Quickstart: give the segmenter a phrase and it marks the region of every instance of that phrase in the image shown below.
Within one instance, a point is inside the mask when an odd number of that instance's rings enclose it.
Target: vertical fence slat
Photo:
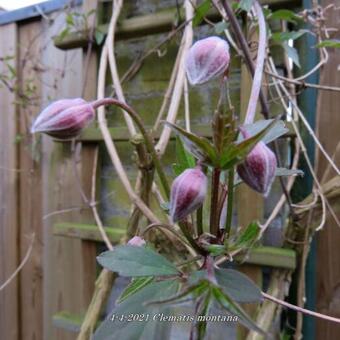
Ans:
[[[43,137],[43,179],[44,213],[56,213],[44,220],[44,339],[60,339],[65,340],[74,339],[74,334],[55,328],[52,323],[52,315],[63,310],[76,314],[83,310],[88,301],[84,301],[84,287],[87,283],[87,266],[82,255],[82,240],[52,236],[52,225],[58,221],[78,221],[82,220],[80,207],[84,206],[80,196],[78,187],[74,175],[72,154],[68,143],[62,144],[53,142],[49,137]],[[51,69],[43,75],[44,84],[55,85],[51,87],[45,86],[43,92],[44,105],[51,100],[81,96],[82,72],[82,50],[79,49],[67,52],[63,52],[55,48],[51,36],[58,34],[65,23],[65,17],[60,15],[55,18],[52,26],[46,27],[46,34],[45,38],[48,43],[44,49],[42,58],[44,65]],[[81,164],[77,163],[77,167],[81,179]],[[61,213],[62,209],[73,209],[72,211]],[[60,76],[55,82],[55,75]]]
[[[13,273],[19,264],[18,243],[18,213],[17,209],[18,197],[18,177],[17,146],[16,142],[17,130],[17,116],[14,92],[9,90],[4,85],[0,89],[0,134],[1,138],[0,157],[0,284],[4,283],[7,278]],[[13,340],[19,339],[19,324],[18,291],[19,287],[17,275],[0,293],[0,320],[1,338]],[[11,67],[16,68],[17,52],[16,54],[17,40],[17,24],[13,23],[1,27],[0,34],[0,57],[12,57],[13,59],[7,61]],[[5,62],[0,62],[0,73],[9,74],[9,70]]]
[[[21,258],[27,251],[32,236],[34,233],[34,245],[29,260],[20,273],[20,305],[21,317],[20,321],[21,333],[21,339],[33,340],[42,339],[42,328],[43,302],[42,287],[43,283],[42,260],[43,237],[42,232],[42,190],[40,161],[33,159],[39,155],[39,147],[34,142],[29,132],[32,118],[40,111],[41,89],[41,74],[35,66],[40,64],[41,52],[41,22],[39,20],[19,24],[18,29],[18,47],[20,60],[18,69],[20,84],[19,110],[20,114],[20,133],[22,137],[19,147],[20,157],[19,156],[20,166],[20,248]],[[33,93],[28,92],[28,88],[35,88]]]
[[[340,229],[332,217],[328,216],[324,229],[317,234],[316,278],[317,282],[317,289],[316,303],[317,311],[323,313],[337,317],[340,317],[340,256],[339,248],[340,238]],[[340,116],[338,110],[340,103],[340,97],[338,92],[331,92],[321,91],[318,98],[317,125],[317,132],[320,137],[320,141],[330,155],[336,152],[334,160],[339,168],[340,165],[340,152],[338,148],[340,125]],[[320,71],[320,83],[324,85],[340,86],[340,75],[338,70],[338,66],[340,62],[340,49],[328,49],[329,55],[329,59],[327,63]],[[340,339],[340,328],[338,324],[328,322],[318,319],[316,322],[316,339]],[[340,27],[338,11],[331,10],[327,12],[327,26],[339,29]],[[320,179],[322,179],[329,164],[321,154],[318,161],[318,174]],[[330,201],[339,219],[340,217],[340,208],[339,199],[336,198]],[[332,169],[328,174],[327,178],[323,179],[326,182],[336,175]],[[325,7],[335,2],[329,0],[323,0],[320,4]],[[333,38],[337,38],[335,32]],[[334,3],[339,4],[339,0]]]

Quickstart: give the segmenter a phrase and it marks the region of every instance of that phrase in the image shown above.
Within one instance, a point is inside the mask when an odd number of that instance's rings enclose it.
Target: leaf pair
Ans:
[[[242,161],[257,143],[262,139],[271,131],[271,136],[267,140],[273,140],[287,131],[282,123],[276,120],[267,120],[257,124],[252,130],[256,129],[256,133],[249,138],[235,141],[236,137],[235,131],[232,126],[228,127],[228,133],[222,134],[222,137],[218,139],[214,137],[215,145],[212,144],[207,138],[198,136],[185,130],[177,125],[167,122],[164,123],[173,130],[182,140],[187,151],[191,153],[196,158],[206,165],[226,170]],[[246,129],[251,129],[251,128],[249,125]],[[262,129],[258,129],[261,125]]]

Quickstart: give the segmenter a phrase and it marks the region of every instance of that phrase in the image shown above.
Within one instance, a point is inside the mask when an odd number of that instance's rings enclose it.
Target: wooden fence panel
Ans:
[[[0,284],[4,283],[17,268],[19,261],[18,236],[18,197],[17,193],[18,185],[18,156],[16,140],[18,129],[17,112],[15,102],[15,96],[14,92],[9,90],[5,85],[0,88],[0,134],[1,138],[0,157],[0,262]],[[14,340],[19,339],[19,324],[18,293],[19,285],[18,278],[14,277],[12,281],[0,293],[0,320],[1,338]],[[6,64],[15,69],[17,60],[16,45],[17,47],[17,26],[15,22],[1,27],[0,34],[0,47],[1,45],[0,57],[4,58],[9,57],[13,58],[0,64],[0,73],[9,75],[10,71]]]
[[[317,239],[317,310],[320,312],[340,318],[340,254],[339,250],[340,238],[340,229],[332,217],[329,215],[323,230],[319,232]],[[329,92],[321,91],[318,98],[317,129],[322,144],[330,155],[335,155],[334,159],[338,167],[340,166],[339,133],[340,129],[340,116],[338,110],[340,103],[339,92]],[[328,49],[329,55],[328,63],[322,69],[320,75],[320,83],[326,85],[340,86],[340,74],[338,70],[340,59],[340,49]],[[340,328],[338,324],[324,321],[318,319],[316,339],[340,339]],[[325,182],[335,175],[334,171],[327,171],[328,163],[321,155],[318,160],[318,176]],[[331,10],[327,12],[327,26],[340,29],[339,18],[339,12]],[[333,201],[332,204],[339,219],[340,219],[340,210],[339,201]],[[324,7],[335,2],[329,0],[323,0],[321,3]],[[340,2],[335,0],[337,7]],[[335,34],[332,38],[336,38]]]
[[[86,262],[82,255],[82,240],[53,236],[52,229],[53,224],[58,221],[81,221],[84,204],[79,193],[79,188],[75,179],[73,157],[70,144],[66,143],[56,143],[47,137],[43,137],[43,180],[44,214],[55,213],[44,221],[44,339],[61,339],[66,340],[74,338],[74,334],[68,333],[63,330],[56,330],[52,323],[52,315],[65,309],[70,313],[78,314],[86,309],[90,297],[84,298],[84,292],[88,293],[90,289],[84,288],[89,284],[93,286],[93,282],[88,282],[89,278],[87,274],[88,270],[87,266],[92,266],[95,260],[94,258],[92,264]],[[49,71],[43,74],[44,84],[56,84],[50,88],[44,87],[42,95],[44,105],[51,100],[81,96],[83,70],[82,65],[83,57],[82,50],[78,49],[66,53],[55,48],[51,37],[59,33],[65,22],[65,17],[59,14],[55,19],[52,26],[46,28],[45,40],[47,44],[42,57],[44,65],[50,67]],[[81,179],[81,160],[76,167]],[[60,210],[74,208],[66,214]],[[58,79],[54,78],[57,73]]]
[[[20,134],[21,138],[19,146],[20,178],[19,198],[20,216],[20,255],[24,257],[34,234],[33,247],[29,259],[20,273],[20,319],[21,339],[33,340],[42,339],[43,293],[43,280],[42,255],[43,241],[42,218],[42,192],[41,169],[39,158],[40,147],[35,143],[29,131],[32,119],[40,111],[41,89],[41,74],[36,66],[41,58],[41,44],[42,36],[40,20],[21,23],[18,27],[18,43],[19,63],[18,67],[20,86],[18,99],[20,116]],[[32,94],[29,89],[33,89]]]

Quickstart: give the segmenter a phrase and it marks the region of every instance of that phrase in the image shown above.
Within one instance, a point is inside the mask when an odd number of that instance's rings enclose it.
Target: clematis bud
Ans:
[[[242,180],[249,186],[256,191],[266,196],[267,196],[270,190],[272,184],[274,180],[277,166],[277,162],[275,154],[266,146],[264,142],[261,141],[255,145],[255,146],[252,150],[247,156],[244,162],[237,166],[237,171]]]
[[[175,179],[173,183],[171,188],[170,209],[170,216],[173,222],[179,221],[183,219],[202,205],[207,193],[207,177],[203,172],[200,166],[193,169],[189,169],[185,170],[182,174]]]
[[[53,102],[42,111],[35,120],[31,129],[31,133],[41,132],[60,139],[69,139],[77,136],[83,128],[87,126],[95,117],[95,111],[91,104],[80,98],[76,98],[74,99],[64,99]]]
[[[129,245],[141,247],[145,245],[146,243],[144,239],[138,236],[135,236],[129,240],[127,244]]]
[[[223,74],[228,68],[230,59],[228,42],[216,36],[212,36],[198,41],[190,48],[186,60],[186,74],[191,85],[198,85],[209,81]]]

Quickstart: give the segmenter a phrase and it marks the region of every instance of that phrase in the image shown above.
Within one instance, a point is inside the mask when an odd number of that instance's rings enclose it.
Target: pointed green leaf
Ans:
[[[338,39],[332,39],[328,40],[324,40],[315,46],[318,47],[325,47],[336,48],[340,48],[340,40]]]
[[[193,156],[185,150],[185,149],[181,140],[179,136],[176,136],[176,164],[173,165],[173,169],[175,173],[176,176],[180,175],[182,172],[189,168],[194,168],[196,164],[195,165],[195,160]]]
[[[276,124],[277,120],[273,120],[273,121],[269,123],[266,127],[259,132],[249,138],[243,140],[237,143],[232,143],[224,150],[223,155],[220,161],[220,168],[226,170],[233,166],[242,161],[259,141],[269,132],[272,127]]]
[[[117,272],[122,276],[134,277],[139,276],[157,276],[174,275],[178,274],[177,268],[163,256],[148,248],[128,245],[122,245],[114,248],[114,251],[107,251],[101,254],[97,258],[98,262],[105,268],[113,272]]]
[[[284,42],[280,45],[283,47],[289,58],[291,58],[293,62],[296,66],[300,68],[300,64],[299,57],[297,50],[293,47],[289,46],[287,42]]]
[[[207,163],[211,165],[215,164],[217,159],[216,153],[213,146],[208,139],[196,135],[191,133],[176,125],[168,122],[163,122],[177,134],[181,137],[185,147],[189,152],[202,161]]]
[[[303,20],[300,16],[296,15],[293,11],[285,9],[281,9],[271,13],[268,17],[268,19],[273,19],[284,20],[289,22],[294,23],[298,21],[303,21]]]
[[[215,270],[215,274],[216,278],[218,284],[227,295],[234,300],[239,303],[252,303],[261,302],[263,299],[261,291],[257,285],[245,275],[237,270],[229,269],[224,269],[220,268]]]
[[[238,8],[239,8],[247,12],[249,12],[250,11],[253,4],[253,0],[240,0],[239,3]]]
[[[139,291],[152,282],[154,278],[151,276],[149,277],[141,277],[133,278],[130,283],[119,297],[117,300],[117,304],[118,303],[124,302],[123,301]]]
[[[211,288],[212,294],[221,307],[233,315],[238,316],[239,320],[243,325],[249,329],[253,330],[265,336],[265,332],[258,327],[255,323],[239,305],[234,301],[225,293],[223,292],[221,288],[216,286],[212,286]]]
[[[261,140],[266,144],[267,144],[280,137],[284,135],[289,131],[286,127],[284,121],[280,120],[277,120],[270,130],[267,132]],[[252,136],[256,134],[267,127],[269,127],[267,126],[275,120],[273,119],[269,119],[265,120],[259,120],[252,124],[247,124],[242,127],[248,132],[250,136]],[[244,140],[244,139],[240,133],[238,139],[239,141]]]
[[[211,7],[211,0],[205,0],[205,1],[200,4],[200,5],[196,7],[195,12],[195,14],[192,22],[194,27],[199,25],[207,14]]]
[[[248,249],[252,247],[253,245],[257,240],[260,234],[261,229],[258,223],[256,222],[251,222],[246,228],[241,231],[237,238],[232,245],[229,246],[229,250],[244,249]]]
[[[309,31],[308,30],[300,29],[302,30],[295,31],[279,32],[273,33],[271,37],[274,41],[279,42],[281,42],[291,40],[295,40],[299,38]]]
[[[177,294],[166,299],[156,300],[151,301],[147,304],[153,305],[157,305],[178,303],[182,302],[183,298],[189,297],[192,298],[200,296],[209,286],[209,282],[206,280],[202,280],[186,288],[182,291]]]
[[[165,322],[160,323],[152,320],[152,316],[158,313],[163,313],[168,315],[175,312],[168,306],[155,306],[147,305],[147,302],[153,299],[164,299],[174,295],[178,291],[179,285],[178,281],[169,280],[167,281],[153,282],[146,286],[135,294],[131,296],[113,309],[106,320],[98,327],[93,337],[94,340],[130,339],[154,339],[159,337],[165,331],[164,327],[170,327],[169,323]],[[135,315],[139,316],[138,320],[132,321],[127,317]],[[146,319],[147,314],[149,314],[149,318]]]

